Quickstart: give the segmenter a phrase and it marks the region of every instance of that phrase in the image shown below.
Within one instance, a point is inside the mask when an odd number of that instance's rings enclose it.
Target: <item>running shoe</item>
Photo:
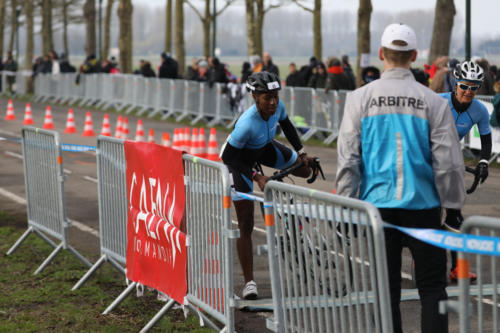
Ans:
[[[245,286],[243,289],[242,295],[244,299],[249,300],[253,300],[257,299],[258,295],[257,287],[256,283],[252,280],[245,284]]]

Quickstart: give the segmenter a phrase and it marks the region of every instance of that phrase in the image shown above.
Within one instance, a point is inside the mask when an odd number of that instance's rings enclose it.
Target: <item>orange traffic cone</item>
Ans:
[[[151,143],[156,143],[155,140],[155,135],[154,130],[152,127],[149,131],[148,136],[148,142]]]
[[[179,129],[175,127],[174,132],[172,146],[173,150],[174,149],[180,150],[179,142]]]
[[[51,107],[49,106],[46,107],[44,122],[43,129],[53,129],[55,128],[53,122],[51,111]]]
[[[117,119],[115,130],[115,138],[121,138],[123,129],[122,124],[122,116],[120,115]]]
[[[206,158],[207,152],[206,142],[205,135],[205,130],[204,128],[200,128],[199,133],[199,140],[198,138],[199,144],[199,156],[203,158]]]
[[[207,154],[206,158],[213,161],[220,161],[219,152],[218,152],[216,136],[216,130],[215,128],[211,128],[210,133],[208,145]]]
[[[189,153],[191,149],[191,144],[190,127],[186,127],[184,130],[184,151],[188,152]]]
[[[7,107],[7,111],[6,113],[5,120],[15,120],[16,118],[14,112],[13,102],[12,99],[9,99]]]
[[[190,151],[188,152],[192,155],[200,156],[199,155],[199,151],[198,134],[198,130],[197,128],[193,128],[190,142],[191,144]]]
[[[88,111],[86,114],[84,129],[82,136],[95,136],[95,134],[93,128],[93,124],[90,111],[89,113]]]
[[[167,147],[171,147],[172,145],[171,141],[170,140],[170,136],[168,132],[163,132],[162,135],[162,145]]]
[[[74,114],[72,109],[70,108],[68,111],[66,126],[65,132],[63,133],[77,133],[77,130],[75,126]]]
[[[23,125],[33,125],[34,123],[32,117],[32,112],[31,107],[29,102],[26,103]]]
[[[137,125],[136,128],[136,132],[135,141],[144,141],[144,135],[143,124],[141,119],[138,119]]]
[[[129,118],[124,117],[123,122],[123,127],[121,135],[121,139],[125,139],[124,140],[128,139],[129,132],[128,119]]]
[[[183,151],[185,150],[184,132],[184,128],[180,128],[176,130],[178,130],[177,147],[176,149]]]
[[[111,131],[109,118],[108,114],[105,114],[103,120],[101,132],[100,134],[104,136],[111,136]]]

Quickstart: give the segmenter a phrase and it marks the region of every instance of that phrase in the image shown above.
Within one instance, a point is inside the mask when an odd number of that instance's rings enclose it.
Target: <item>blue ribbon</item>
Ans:
[[[61,145],[61,149],[64,151],[77,152],[96,151],[96,147],[94,146],[82,145],[72,144],[68,144],[62,143]]]

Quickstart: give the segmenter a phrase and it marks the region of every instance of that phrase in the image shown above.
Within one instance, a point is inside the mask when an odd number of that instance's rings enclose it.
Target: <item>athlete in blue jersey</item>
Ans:
[[[474,125],[477,125],[480,136],[481,146],[480,160],[476,167],[475,174],[482,184],[488,176],[488,165],[492,147],[491,130],[489,124],[489,114],[485,106],[481,102],[474,98],[484,78],[484,72],[482,68],[473,61],[464,61],[456,66],[453,72],[456,84],[453,92],[439,94],[446,98],[450,107],[460,140],[469,132]],[[452,231],[459,232],[463,219],[460,209],[447,209],[447,212],[444,224],[446,228]],[[458,272],[456,266],[456,252],[451,251],[452,265],[449,277],[451,281],[456,281]],[[474,273],[469,273],[471,280],[475,280],[476,276]]]
[[[296,170],[293,174],[300,177],[306,178],[312,173],[308,166],[312,158],[307,156],[295,128],[288,117],[283,103],[279,101],[278,92],[281,88],[279,79],[275,74],[267,72],[259,72],[251,75],[246,82],[247,89],[255,100],[255,104],[244,112],[235,124],[235,128],[226,141],[222,149],[222,159],[232,175],[235,191],[246,193],[253,193],[253,181],[257,182],[262,191],[268,178],[252,170],[256,162],[266,166],[278,169],[282,169],[297,163],[303,162],[305,166]],[[235,196],[233,200],[237,216],[240,236],[237,242],[238,255],[242,267],[245,283],[242,295],[245,299],[256,299],[258,294],[256,284],[253,277],[252,233],[254,224],[254,206],[252,201]],[[274,140],[278,123],[294,149],[293,150]]]

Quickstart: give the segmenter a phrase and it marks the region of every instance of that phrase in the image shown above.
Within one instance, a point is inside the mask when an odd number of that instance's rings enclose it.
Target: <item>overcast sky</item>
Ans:
[[[487,37],[500,35],[500,22],[499,18],[500,8],[500,0],[471,0],[472,13],[471,17],[472,25],[472,35],[476,36]],[[435,7],[436,0],[372,0],[372,5],[375,11],[389,11],[395,13],[402,11],[416,9],[430,9]],[[323,0],[323,8],[343,10],[356,11],[359,3],[359,0]],[[133,0],[134,4],[148,5],[154,7],[165,6],[166,0]],[[455,0],[455,4],[457,11],[457,15],[465,16],[465,0]],[[243,0],[237,5],[244,11]],[[194,3],[201,3],[201,0],[193,0]],[[218,0],[218,3],[222,4],[224,0]],[[303,3],[313,3],[305,0]],[[290,9],[296,5],[289,5]]]

